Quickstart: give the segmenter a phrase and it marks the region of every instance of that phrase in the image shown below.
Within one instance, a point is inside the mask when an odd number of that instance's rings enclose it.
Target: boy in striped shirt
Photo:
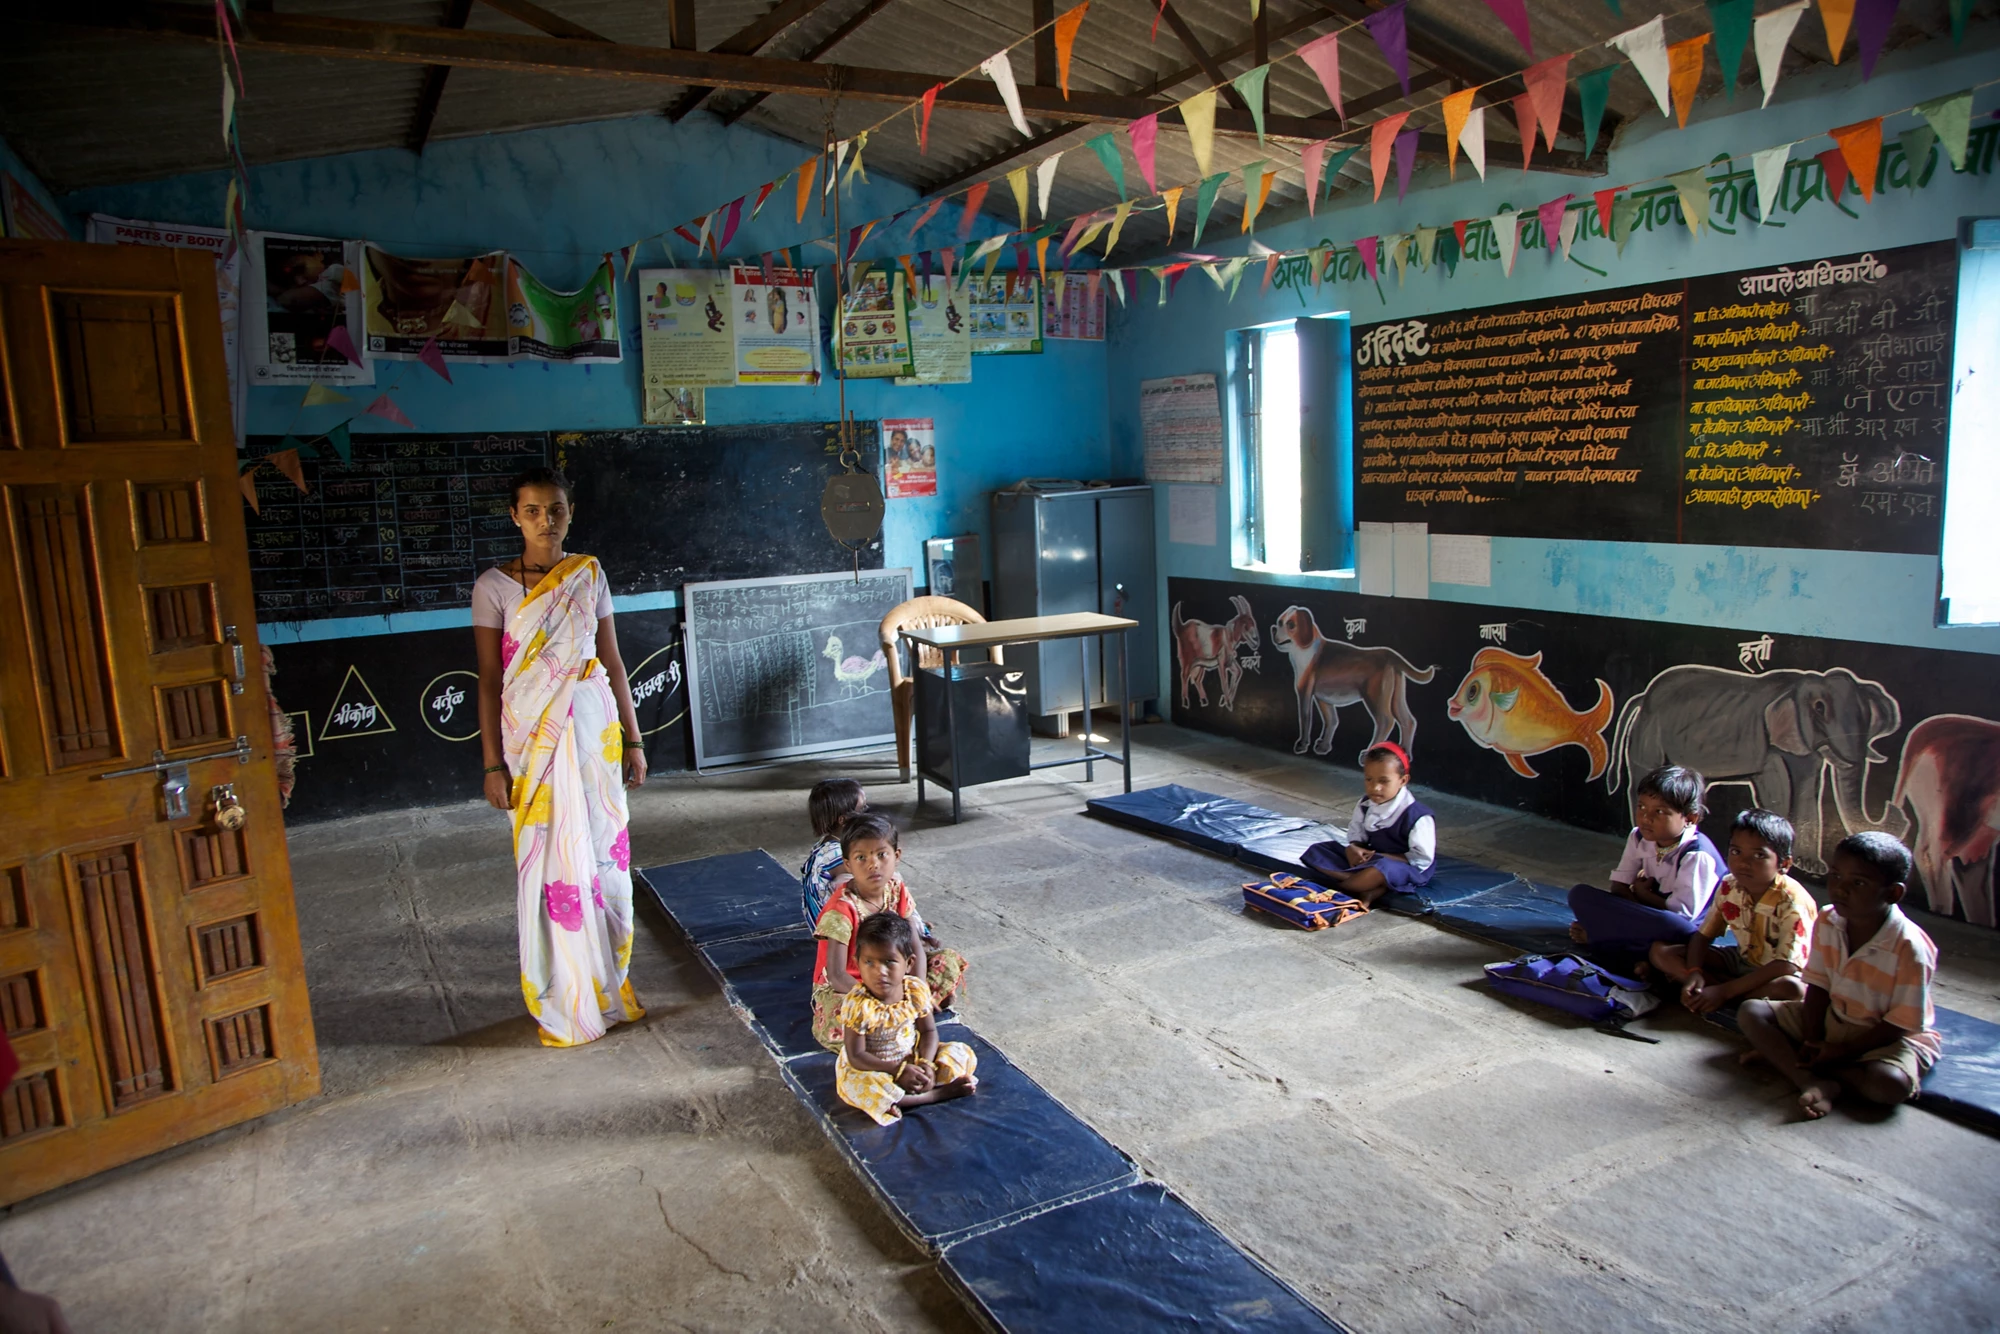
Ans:
[[[1811,954],[1802,976],[1807,991],[1804,1000],[1746,1000],[1738,1016],[1742,1031],[1760,1055],[1801,1090],[1799,1103],[1807,1118],[1825,1117],[1843,1086],[1878,1104],[1895,1105],[1916,1097],[1923,1073],[1935,1063],[1941,1048],[1930,990],[1938,956],[1934,943],[1897,906],[1906,894],[1912,857],[1901,842],[1877,831],[1846,837],[1836,848],[1825,882],[1832,904],[1817,917]]]

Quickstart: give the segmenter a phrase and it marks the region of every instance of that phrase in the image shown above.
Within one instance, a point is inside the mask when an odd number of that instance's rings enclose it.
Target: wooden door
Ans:
[[[0,1015],[23,1066],[0,1105],[0,1205],[293,1103],[318,1091],[318,1078],[254,617],[211,257],[189,250],[0,241],[0,751]],[[210,795],[231,784],[248,818],[234,830],[218,817]],[[168,786],[184,779],[184,813]]]

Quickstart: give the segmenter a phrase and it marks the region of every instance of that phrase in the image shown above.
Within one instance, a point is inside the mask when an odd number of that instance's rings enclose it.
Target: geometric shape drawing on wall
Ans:
[[[686,714],[682,663],[678,655],[681,640],[676,636],[645,659],[630,675],[630,689],[634,702],[642,737],[653,735],[681,720]]]
[[[29,971],[0,978],[0,1031],[4,1031],[10,1039],[18,1035],[47,1028],[46,1016],[36,972]]]
[[[145,599],[149,614],[153,653],[161,653],[216,643],[213,584],[204,584],[145,588]]]
[[[1662,670],[1640,694],[1627,698],[1618,720],[1606,784],[1615,793],[1623,773],[1636,780],[1659,765],[1674,764],[1696,769],[1711,785],[1748,784],[1756,804],[1788,818],[1795,831],[1794,858],[1808,874],[1825,871],[1825,846],[1852,832],[1878,829],[1900,837],[1907,825],[1900,811],[1887,805],[1879,819],[1868,814],[1864,795],[1871,765],[1888,761],[1873,745],[1900,728],[1901,706],[1880,683],[1861,679],[1843,666],[1821,671],[1783,669],[1751,673],[1686,663]],[[1840,833],[1822,832],[1821,809],[1829,769]]]
[[[30,926],[24,867],[17,865],[0,869],[0,933],[24,929]]]
[[[205,541],[201,500],[201,486],[199,481],[177,481],[134,483],[134,509],[141,546]]]
[[[263,963],[255,913],[193,928],[199,985],[204,986],[221,979],[258,969]]]
[[[155,688],[164,749],[171,751],[227,739],[228,711],[222,681],[207,681],[181,686]]]
[[[102,1067],[108,1076],[110,1101],[115,1111],[164,1094],[170,1089],[166,1031],[155,990],[149,926],[137,874],[138,849],[130,844],[70,855],[71,869],[80,900],[88,963],[99,1018]]]
[[[1960,906],[1967,921],[1987,927],[2000,926],[2000,913],[1996,913],[1996,874],[2000,874],[1996,843],[2000,843],[2000,722],[1959,714],[1938,714],[1913,725],[1905,739],[1892,806],[1904,809],[1917,828],[1913,854],[1931,911],[1948,917]]]
[[[419,697],[419,711],[428,729],[434,734],[448,741],[462,742],[477,738],[479,734],[477,699],[478,677],[474,671],[454,670],[440,674],[428,683]]]
[[[41,671],[40,689],[49,751],[57,769],[96,763],[118,755],[109,665],[88,506],[81,487],[49,485],[18,488],[17,562],[30,596],[29,633]]]
[[[299,747],[295,759],[311,758],[314,753],[314,739],[311,731],[310,710],[294,710],[286,712],[284,716],[291,727],[294,738]]]
[[[1608,763],[1608,749],[1602,733],[1611,722],[1614,704],[1611,686],[1598,678],[1599,698],[1588,711],[1574,710],[1556,685],[1540,670],[1541,652],[1526,657],[1494,646],[1478,650],[1446,710],[1480,746],[1499,752],[1516,774],[1529,778],[1540,777],[1525,759],[1572,744],[1585,750],[1592,765],[1587,782],[1602,776]]]
[[[190,439],[176,301],[170,295],[52,292],[59,380],[69,443]],[[100,383],[114,368],[115,380]]]
[[[243,830],[228,830],[201,825],[181,831],[180,835],[190,893],[220,881],[239,878],[246,874],[247,858]]]
[[[0,1142],[11,1142],[63,1126],[66,1120],[55,1070],[42,1070],[18,1075],[10,1086],[0,1097]]]
[[[355,665],[350,664],[332,703],[318,739],[324,741],[394,732],[396,728]]]
[[[1259,630],[1249,602],[1240,595],[1229,598],[1235,614],[1223,624],[1183,618],[1181,603],[1175,602],[1172,612],[1173,633],[1180,686],[1181,706],[1186,709],[1191,686],[1204,708],[1209,704],[1205,681],[1209,672],[1219,673],[1220,682],[1219,708],[1233,711],[1237,689],[1245,671],[1258,671],[1261,666],[1261,643]],[[1240,653],[1247,645],[1248,653]]]
[[[1272,628],[1272,642],[1290,661],[1298,714],[1298,736],[1293,747],[1295,753],[1329,754],[1338,724],[1337,710],[1350,704],[1362,703],[1372,722],[1372,738],[1361,754],[1389,739],[1393,729],[1399,736],[1402,748],[1413,755],[1416,721],[1408,702],[1408,683],[1426,684],[1434,678],[1436,666],[1418,669],[1394,649],[1386,646],[1358,646],[1325,637],[1308,607],[1294,604],[1281,613]],[[1315,714],[1321,728],[1317,741],[1313,740]]]
[[[209,1021],[206,1027],[214,1077],[217,1081],[277,1059],[271,1048],[271,1026],[268,1006],[259,1006]]]

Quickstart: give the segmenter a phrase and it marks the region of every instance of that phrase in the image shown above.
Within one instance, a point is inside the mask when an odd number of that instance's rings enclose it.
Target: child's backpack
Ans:
[[[1617,1025],[1653,1010],[1660,1003],[1643,982],[1608,972],[1600,966],[1576,955],[1530,955],[1484,967],[1490,985],[1504,994],[1555,1007],[1595,1023]]]
[[[1246,908],[1262,912],[1305,930],[1312,931],[1331,927],[1368,912],[1367,906],[1354,898],[1288,874],[1275,874],[1270,879],[1243,885],[1243,897]]]

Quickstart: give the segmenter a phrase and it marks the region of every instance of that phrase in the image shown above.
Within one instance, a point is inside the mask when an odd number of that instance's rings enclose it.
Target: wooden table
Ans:
[[[1133,619],[1093,613],[1072,613],[968,624],[903,629],[899,637],[911,643],[910,662],[917,671],[917,645],[936,649],[944,656],[947,678],[961,651],[1075,638],[1078,642],[1083,692],[1081,699],[1083,753],[1078,757],[1030,764],[1030,770],[1081,764],[1086,765],[1086,782],[1093,781],[1095,760],[1119,763],[1124,773],[1124,791],[1131,793],[1128,631],[1140,625]],[[1083,640],[1118,632],[1121,691],[1120,715],[1121,749],[1117,756],[1096,748],[1091,741],[1088,659]],[[921,709],[917,713],[917,778],[919,807],[925,799],[922,759],[926,729]],[[957,748],[951,747],[953,823],[960,822],[961,806]],[[946,691],[948,733],[957,736],[951,690]]]

